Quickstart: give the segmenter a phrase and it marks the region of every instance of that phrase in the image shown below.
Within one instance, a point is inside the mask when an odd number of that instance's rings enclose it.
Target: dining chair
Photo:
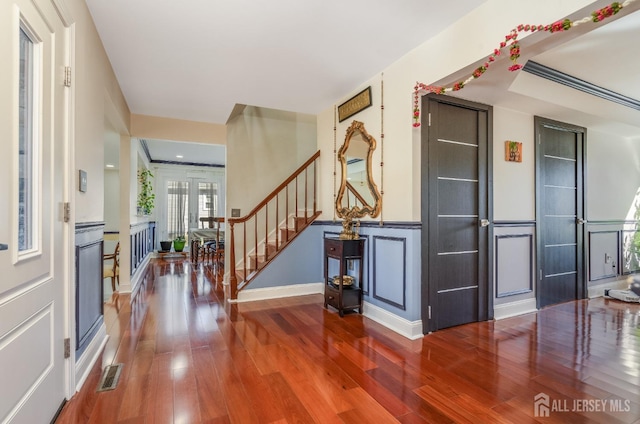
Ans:
[[[111,278],[112,289],[115,293],[116,287],[116,280],[119,287],[119,242],[118,242],[113,253],[103,255],[103,278]],[[104,262],[112,260],[114,262],[109,266]]]

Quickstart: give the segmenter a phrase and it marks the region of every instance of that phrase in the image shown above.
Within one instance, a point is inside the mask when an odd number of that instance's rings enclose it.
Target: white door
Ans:
[[[61,22],[52,0],[1,0],[0,5],[0,56],[2,60],[0,79],[0,141],[3,158],[0,175],[0,276],[0,423],[45,423],[51,421],[65,397],[64,321],[66,304],[64,266],[67,256],[64,251],[62,206],[64,191],[64,175],[67,111],[65,104],[64,69],[67,51],[65,38],[67,30]]]

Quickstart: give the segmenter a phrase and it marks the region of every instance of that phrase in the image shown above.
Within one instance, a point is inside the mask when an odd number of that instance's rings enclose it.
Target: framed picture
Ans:
[[[513,141],[507,140],[505,143],[505,160],[512,162],[522,162],[522,142]]]
[[[371,85],[351,98],[345,102],[338,106],[338,118],[340,122],[371,106],[372,105],[371,90]]]

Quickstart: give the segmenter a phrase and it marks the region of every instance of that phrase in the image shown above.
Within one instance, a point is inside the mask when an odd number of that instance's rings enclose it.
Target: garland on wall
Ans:
[[[336,191],[336,180],[337,174],[336,170],[337,154],[337,108],[334,104],[334,112],[333,135],[333,206],[334,204],[333,211],[333,222],[337,221],[336,220],[336,198],[337,200]]]
[[[593,22],[597,23],[618,13],[621,10],[637,0],[626,0],[622,3],[614,2],[609,5],[595,11],[588,16],[581,19],[572,21],[568,19],[561,20],[547,25],[536,25],[522,24],[513,29],[505,36],[505,40],[500,43],[498,47],[488,57],[484,64],[475,69],[471,75],[463,81],[459,81],[448,87],[432,85],[428,85],[418,82],[414,86],[413,127],[420,127],[420,112],[419,103],[420,93],[433,93],[442,94],[453,91],[458,91],[464,88],[467,84],[480,77],[487,71],[490,66],[508,45],[511,64],[508,69],[511,72],[521,70],[523,66],[517,62],[520,55],[520,46],[518,40],[519,33],[524,32],[530,32],[543,31],[551,33],[559,33],[588,22]]]
[[[383,226],[383,207],[384,185],[384,120],[384,73],[381,73],[381,80],[380,84],[381,94],[381,129],[380,142],[381,146],[380,179],[380,205],[381,203],[380,212],[380,226]]]

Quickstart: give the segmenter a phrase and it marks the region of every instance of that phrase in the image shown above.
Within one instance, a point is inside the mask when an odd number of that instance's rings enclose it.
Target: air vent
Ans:
[[[112,390],[116,388],[122,368],[123,364],[114,364],[106,367],[103,372],[102,377],[98,386],[97,392],[106,391]]]

